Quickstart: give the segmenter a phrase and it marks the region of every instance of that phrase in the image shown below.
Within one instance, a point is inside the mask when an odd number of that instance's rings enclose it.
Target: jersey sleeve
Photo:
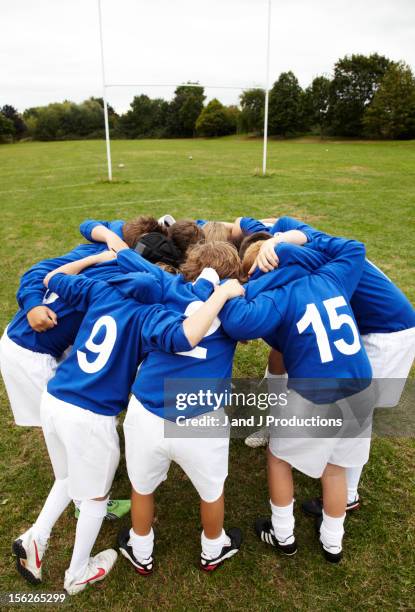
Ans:
[[[185,316],[168,309],[161,305],[159,305],[150,310],[144,320],[141,331],[144,352],[150,352],[156,350],[172,353],[188,351],[193,348],[189,342],[184,332],[183,323]]]
[[[109,221],[111,222],[106,221],[94,220],[88,219],[81,223],[79,229],[82,236],[87,240],[91,242],[95,242],[92,238],[91,234],[93,229],[98,226],[103,226],[117,234],[121,238],[123,238],[122,228],[125,222],[121,220]]]
[[[308,241],[312,239],[315,234],[320,234],[320,232],[311,226],[303,222],[292,217],[285,216],[279,218],[274,225],[271,230],[272,234],[279,233],[283,233],[292,230],[298,230],[303,232],[306,236]]]
[[[244,298],[235,298],[227,302],[218,315],[224,330],[233,340],[249,340],[259,338],[270,335],[275,332],[281,321],[282,317],[274,299],[276,292],[264,292],[251,301]]]
[[[49,280],[48,289],[59,295],[61,299],[76,310],[84,313],[88,308],[91,301],[100,297],[102,298],[103,291],[108,289],[112,290],[106,282],[90,278],[80,275],[69,275],[58,273]]]
[[[98,242],[93,244],[80,244],[71,251],[60,257],[44,260],[34,265],[21,277],[19,286],[16,297],[19,306],[26,314],[34,307],[42,305],[45,292],[45,288],[43,282],[45,276],[50,272],[63,265],[97,253],[106,249],[106,245]]]
[[[79,259],[79,255],[73,252],[58,258],[45,260],[33,266],[21,277],[19,286],[16,297],[19,307],[27,314],[33,308],[42,305],[45,292],[43,281],[47,274],[56,268]]]
[[[244,235],[249,235],[258,232],[268,232],[271,236],[270,228],[257,219],[248,217],[242,217],[240,221],[240,228]]]
[[[313,238],[308,247],[324,253],[331,260],[319,269],[318,274],[329,277],[343,288],[347,297],[351,298],[360,280],[363,270],[366,252],[364,244],[360,242],[331,236],[321,233]]]

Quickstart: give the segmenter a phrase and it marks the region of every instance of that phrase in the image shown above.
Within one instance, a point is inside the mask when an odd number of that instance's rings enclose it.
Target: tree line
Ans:
[[[269,135],[279,137],[289,137],[310,133],[328,136],[363,138],[406,139],[415,138],[415,77],[410,67],[403,62],[394,62],[384,56],[376,54],[368,55],[356,54],[339,59],[335,64],[332,77],[316,76],[307,89],[302,88],[293,72],[283,72],[271,87],[269,102]],[[172,101],[140,95],[135,96],[127,112],[119,115],[109,106],[109,121],[112,138],[190,138],[196,136],[212,137],[240,133],[259,135],[263,133],[265,91],[259,88],[245,90],[240,97],[239,106],[225,106],[215,98],[205,105],[204,87],[185,85],[177,87]],[[9,141],[30,138],[43,141],[103,137],[103,99],[92,97],[79,104],[69,101],[26,109],[21,116],[11,104],[0,109],[0,140]]]

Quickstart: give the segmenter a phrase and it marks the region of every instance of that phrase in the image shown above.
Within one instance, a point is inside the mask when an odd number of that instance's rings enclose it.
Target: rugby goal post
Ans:
[[[112,182],[112,168],[108,110],[107,93],[108,88],[115,87],[176,87],[179,85],[170,83],[160,84],[130,83],[106,83],[104,46],[102,20],[102,13],[101,0],[97,0],[98,6],[98,14],[100,41],[103,102],[107,161],[108,171],[108,180]],[[265,93],[264,114],[262,173],[265,177],[267,168],[268,122],[269,108],[270,64],[271,36],[272,0],[267,0],[268,5],[267,16],[266,51]],[[200,87],[216,89],[231,89],[242,90],[249,88],[245,86],[240,87],[234,86],[209,85],[186,83],[184,85],[191,87]]]

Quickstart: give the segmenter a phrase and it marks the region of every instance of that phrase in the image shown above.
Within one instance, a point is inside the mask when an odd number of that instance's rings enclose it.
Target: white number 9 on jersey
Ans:
[[[85,348],[92,353],[97,355],[96,359],[92,361],[88,361],[87,354],[83,351],[77,349],[77,356],[79,367],[85,372],[89,374],[95,373],[101,370],[106,364],[112,352],[117,336],[117,328],[115,320],[110,316],[106,315],[99,318],[95,323],[88,339],[85,343]],[[105,328],[105,335],[101,343],[97,343],[93,340],[104,326]]]

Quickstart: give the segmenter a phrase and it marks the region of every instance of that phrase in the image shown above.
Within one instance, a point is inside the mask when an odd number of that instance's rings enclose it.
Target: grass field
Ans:
[[[79,239],[77,225],[86,218],[128,218],[144,213],[231,220],[240,215],[264,216],[288,214],[300,217],[325,230],[365,241],[368,255],[414,300],[415,296],[414,267],[415,143],[317,142],[309,141],[271,142],[269,148],[269,178],[256,176],[261,160],[261,142],[233,138],[219,140],[165,141],[119,141],[112,143],[115,183],[106,183],[104,142],[31,143],[0,146],[0,196],[2,221],[1,322],[2,330],[16,310],[15,294],[20,276],[33,262],[68,251]],[[240,555],[214,575],[202,575],[197,568],[200,538],[197,497],[189,481],[176,466],[157,494],[157,571],[149,580],[138,577],[121,557],[108,580],[72,599],[65,607],[75,610],[242,610],[406,610],[415,608],[412,588],[414,561],[414,467],[415,449],[412,439],[376,440],[361,486],[362,509],[347,520],[344,561],[337,567],[325,563],[320,555],[311,521],[296,511],[299,552],[293,559],[284,558],[256,540],[251,527],[256,516],[268,512],[264,450],[250,450],[240,441],[232,441],[229,479],[227,485],[227,525],[243,528],[245,539]],[[28,591],[32,589],[15,572],[10,542],[35,519],[52,482],[52,473],[40,431],[14,427],[5,393],[1,386],[0,565],[1,591]],[[69,509],[55,530],[45,563],[43,591],[61,591],[64,571],[69,564],[75,522]],[[260,341],[238,348],[234,372],[235,376],[261,376],[265,366],[266,350]],[[298,501],[319,491],[319,483],[296,474]],[[104,524],[96,550],[113,545],[120,524]],[[124,462],[120,464],[112,497],[128,495],[129,487]]]

